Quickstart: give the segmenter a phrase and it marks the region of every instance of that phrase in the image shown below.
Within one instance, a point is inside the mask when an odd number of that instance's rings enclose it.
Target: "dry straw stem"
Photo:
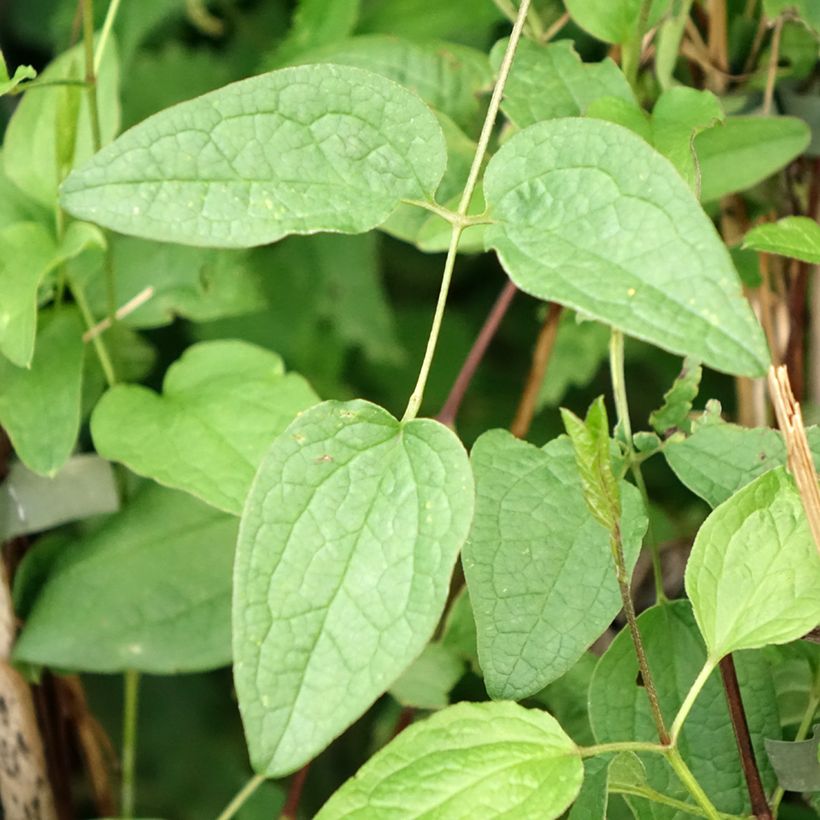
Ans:
[[[769,370],[768,380],[770,395],[778,423],[784,437],[787,450],[788,468],[795,479],[818,551],[820,553],[820,488],[818,488],[818,478],[807,439],[799,403],[795,400],[785,366],[772,367]]]

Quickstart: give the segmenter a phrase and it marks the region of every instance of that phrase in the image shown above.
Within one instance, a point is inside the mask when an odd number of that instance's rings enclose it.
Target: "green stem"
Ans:
[[[106,46],[122,0],[111,0],[106,15],[99,37],[94,55],[93,68],[94,66],[94,75],[98,74],[103,60]]]
[[[666,758],[681,782],[704,811],[704,816],[712,820],[721,820],[721,815],[706,794],[688,767],[677,749],[673,747],[668,750]]]
[[[116,373],[109,353],[102,334],[95,334],[92,341],[108,386],[113,387],[117,381]],[[96,323],[82,288],[78,283],[69,280],[69,286],[73,297],[82,315],[87,330],[94,328]]]
[[[652,0],[642,0],[637,23],[637,27],[633,39],[623,46],[622,57],[622,67],[626,78],[633,90],[637,90],[637,81],[643,45],[643,39],[647,29]]]
[[[127,670],[124,675],[123,741],[122,752],[122,769],[121,814],[122,818],[133,818],[135,806],[135,790],[136,780],[135,776],[138,706],[139,682],[139,673],[133,670]]]
[[[240,791],[234,797],[228,805],[217,818],[217,820],[231,820],[244,804],[264,781],[266,777],[257,774],[250,778]]]
[[[711,658],[707,660],[691,687],[684,700],[671,726],[671,737],[673,745],[677,743],[683,725],[697,698],[715,667],[715,663]]]
[[[85,80],[87,84],[87,95],[94,150],[99,151],[102,146],[101,131],[97,95],[94,50],[94,35],[93,0],[82,0],[83,34],[86,73]]]
[[[663,573],[660,550],[660,546],[654,535],[651,519],[649,496],[639,463],[633,460],[630,466],[632,474],[642,498],[647,517],[648,523],[645,543],[648,544],[652,562],[656,600],[657,604],[663,604],[668,600],[664,590]]]
[[[452,231],[437,305],[424,357],[415,388],[410,396],[403,420],[415,419],[420,407],[439,336],[460,238],[465,226],[470,224],[466,216],[473,197],[495,124],[504,90],[527,16],[531,0],[522,0],[499,72],[467,180],[456,213],[457,219],[452,222]]]
[[[815,683],[815,690],[810,694],[808,705],[794,739],[794,742],[799,742],[806,739],[814,722],[814,718],[820,704],[820,694]],[[784,796],[784,789],[778,785],[774,792],[770,802],[772,813],[777,816],[779,806]]]
[[[638,797],[667,806],[691,815],[702,817],[709,817],[704,810],[691,804],[668,796],[649,787],[634,785],[619,785],[609,786],[609,792],[631,796]]]
[[[668,751],[668,747],[655,743],[639,741],[622,741],[579,747],[579,752],[583,758],[591,757],[599,755],[624,752],[644,752],[664,754]]]

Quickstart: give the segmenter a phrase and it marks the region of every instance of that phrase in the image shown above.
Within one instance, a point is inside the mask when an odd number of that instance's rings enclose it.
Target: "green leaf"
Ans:
[[[798,259],[811,264],[820,264],[820,226],[813,218],[792,216],[780,220],[774,223],[760,225],[748,232],[744,239],[743,247],[750,248],[760,252],[771,253]]]
[[[464,662],[448,647],[443,643],[430,643],[422,653],[390,688],[390,693],[402,706],[428,710],[444,709],[449,703],[449,694],[464,672]]]
[[[820,742],[820,725],[814,727],[813,739],[793,742],[766,739],[766,751],[777,775],[780,787],[787,791],[804,792],[820,792],[820,762],[819,758]]]
[[[84,348],[82,337],[83,327],[77,312],[66,307],[41,315],[34,356],[29,369],[19,368],[0,357],[0,424],[7,432],[17,455],[31,470],[42,475],[53,476],[68,459],[75,444],[80,427],[80,402]]]
[[[0,230],[19,222],[37,222],[46,225],[51,225],[53,221],[52,212],[34,201],[27,196],[5,176],[2,150],[0,152]]]
[[[137,125],[71,175],[63,185],[61,202],[67,211],[120,232],[157,240],[213,247],[246,247],[271,243],[289,234],[325,231],[363,233],[383,223],[402,199],[430,199],[445,170],[446,156],[443,137],[435,117],[415,95],[377,75],[347,66],[318,65],[289,68],[241,81],[162,112]]]
[[[784,167],[804,151],[810,140],[810,130],[804,121],[793,117],[730,117],[723,124],[699,133],[694,140],[701,173],[701,197],[704,202],[714,201],[726,195],[753,187]]]
[[[652,412],[649,418],[650,424],[659,435],[664,435],[670,431],[681,430],[688,433],[691,428],[689,418],[692,408],[692,403],[698,394],[702,373],[702,369],[698,363],[686,358],[683,364],[682,370],[671,387],[664,395],[664,402],[662,407]]]
[[[606,756],[595,756],[584,760],[584,777],[582,787],[568,815],[568,820],[607,820],[607,812],[609,799],[608,786],[608,761]]]
[[[274,58],[276,66],[284,65],[305,52],[343,39],[353,32],[359,17],[361,0],[300,0],[294,14],[291,28],[283,42],[277,46]]]
[[[697,424],[692,434],[683,440],[670,443],[664,450],[666,461],[682,483],[713,507],[717,507],[750,482],[771,469],[786,463],[786,451],[782,436],[778,431],[768,428],[747,428],[719,421],[714,423]],[[819,454],[820,448],[816,428],[808,430],[810,442]],[[814,460],[820,462],[820,455]]]
[[[573,20],[583,29],[597,38],[606,42],[624,44],[634,37],[638,26],[642,0],[565,0],[565,5]],[[660,19],[670,5],[670,0],[653,0],[647,22],[649,27],[654,26]]]
[[[251,758],[256,770],[275,777],[298,769],[362,714],[401,675],[429,642],[446,602],[453,565],[467,535],[473,513],[473,481],[466,453],[453,432],[432,420],[397,421],[384,410],[366,402],[326,402],[303,413],[271,446],[256,476],[243,513],[234,578],[234,677]]]
[[[236,518],[216,511],[188,496],[148,484],[123,509],[92,534],[68,544],[56,556],[37,595],[14,650],[15,661],[83,671],[118,672],[130,669],[159,674],[198,671],[219,667],[230,663],[230,579],[237,525]],[[31,560],[36,560],[37,548],[33,549]]]
[[[621,515],[620,491],[612,469],[610,453],[609,425],[603,396],[599,396],[590,406],[583,421],[567,409],[561,408],[562,420],[572,443],[575,458],[586,504],[593,516],[610,535],[618,528]]]
[[[608,58],[599,63],[584,63],[569,40],[562,40],[542,47],[529,40],[523,40],[519,43],[514,63],[505,90],[502,106],[505,115],[521,129],[540,121],[561,117],[578,116],[585,114],[589,105],[598,98],[609,97],[634,102],[634,95],[626,79],[613,61]],[[494,70],[498,72],[508,41],[498,41],[491,52],[490,59]]]
[[[476,674],[481,674],[477,654],[477,638],[475,621],[467,587],[465,585],[452,602],[446,616],[441,637],[441,643],[455,655],[468,663]]]
[[[699,530],[687,564],[685,577],[686,589],[711,659],[716,662],[730,652],[791,641],[803,635],[820,623],[820,558],[804,512],[800,496],[785,468],[777,468],[759,477],[714,510]]]
[[[92,454],[85,454],[72,457],[53,478],[46,478],[30,471],[22,463],[14,462],[0,487],[0,539],[7,540],[19,535],[40,532],[67,522],[116,511],[119,507],[118,492],[112,468],[108,462]]]
[[[90,427],[97,451],[106,458],[124,463],[137,474],[148,476],[165,485],[186,491],[222,510],[239,515],[257,467],[271,443],[299,413],[319,400],[302,376],[286,374],[279,356],[241,341],[225,340],[195,344],[166,372],[162,396],[143,386],[121,384],[109,390],[95,409]]]
[[[673,75],[675,70],[679,54],[679,50],[685,29],[686,23],[690,16],[693,0],[677,0],[672,4],[671,16],[664,20],[659,27],[656,37],[655,71],[661,88],[665,91],[672,87],[674,83]]]
[[[503,431],[493,430],[480,437],[471,452],[477,492],[475,523],[462,558],[477,627],[479,657],[488,693],[495,698],[519,699],[534,694],[572,667],[587,648],[603,632],[622,607],[608,532],[595,520],[588,509],[570,441],[562,436],[540,450]],[[646,527],[641,501],[635,488],[622,484],[624,511],[622,526],[628,569],[634,567]]]
[[[773,20],[779,15],[790,11],[795,12],[806,25],[814,29],[815,31],[820,32],[820,8],[810,0],[764,0],[764,7],[767,17]]]
[[[542,299],[560,302],[669,351],[697,358],[713,368],[732,373],[760,376],[770,362],[763,333],[741,291],[740,283],[727,251],[712,224],[674,168],[642,140],[619,126],[597,120],[565,119],[535,124],[512,137],[489,162],[483,187],[494,223],[487,231],[487,245],[496,249],[504,267],[519,288]]]
[[[81,86],[56,86],[38,89],[35,93],[24,95],[9,122],[5,135],[2,157],[6,176],[23,191],[39,203],[53,210],[59,183],[63,175],[63,159],[70,167],[86,161],[94,152],[87,97]],[[111,140],[118,131],[120,111],[118,95],[119,67],[116,44],[110,39],[98,75],[97,94],[103,143]],[[68,79],[81,80],[84,76],[83,45],[79,44],[53,61],[40,75],[41,82]]]
[[[25,81],[35,79],[37,75],[37,71],[30,65],[19,65],[15,70],[13,75],[9,76],[8,70],[2,52],[0,52],[0,97],[13,91]]]
[[[681,731],[678,748],[698,781],[721,812],[749,814],[748,794],[725,698],[719,676],[714,672],[707,681]],[[628,630],[622,630],[596,665],[589,692],[589,715],[597,743],[631,740],[657,741],[657,734],[645,688],[639,679],[636,655]],[[706,659],[706,653],[688,602],[681,600],[653,607],[639,615],[638,623],[667,726],[678,710]],[[734,656],[752,740],[765,788],[769,793],[775,784],[773,773],[765,758],[762,738],[781,736],[769,665],[760,653],[741,652]],[[654,754],[640,754],[649,787],[691,804],[691,797],[662,758]],[[670,808],[629,798],[630,802],[647,810],[640,816],[659,820],[678,820],[682,815]]]
[[[351,818],[379,820],[435,817],[440,820],[470,817],[537,817],[546,820],[559,817],[577,795],[583,778],[583,767],[579,751],[551,715],[509,703],[460,703],[408,728],[369,761],[335,793],[318,814],[316,820]]]
[[[820,700],[820,645],[809,641],[799,640],[789,644],[767,647],[766,654],[771,663],[778,704],[781,726],[796,729],[802,722],[808,709],[814,708],[813,703]]]
[[[486,54],[476,49],[451,43],[431,41],[412,41],[389,35],[374,34],[352,38],[303,55],[299,62],[324,63],[352,66],[378,74],[396,82],[418,95],[426,104],[450,118],[458,127],[469,134],[478,133],[486,106],[482,97],[491,90],[493,75]]]

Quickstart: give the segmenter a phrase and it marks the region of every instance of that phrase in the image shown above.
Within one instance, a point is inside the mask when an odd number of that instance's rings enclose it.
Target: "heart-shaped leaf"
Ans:
[[[96,407],[92,419],[92,433],[97,451],[108,459],[121,462],[140,475],[148,476],[163,484],[189,492],[219,509],[239,515],[260,460],[276,436],[303,410],[318,402],[318,398],[302,376],[284,373],[283,361],[275,354],[241,341],[224,340],[195,344],[166,372],[162,396],[143,386],[119,385],[108,391]]]
[[[257,771],[276,777],[301,767],[363,713],[401,675],[429,641],[446,602],[453,565],[467,535],[473,512],[473,481],[466,453],[453,432],[431,419],[399,422],[384,410],[367,402],[325,402],[305,412],[275,441],[265,457],[251,489],[242,518],[234,577],[234,677],[252,762]]]

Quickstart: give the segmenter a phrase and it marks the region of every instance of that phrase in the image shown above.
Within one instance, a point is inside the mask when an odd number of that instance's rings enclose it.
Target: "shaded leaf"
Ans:
[[[682,370],[671,387],[664,395],[664,402],[661,408],[654,411],[650,414],[649,421],[651,425],[660,436],[671,430],[681,430],[688,433],[691,428],[691,424],[688,417],[692,409],[692,404],[698,393],[702,374],[702,370],[699,364],[687,358],[683,364]]]
[[[384,410],[366,402],[326,402],[305,412],[275,441],[262,462],[245,506],[239,538],[234,583],[234,678],[254,769],[274,776],[298,769],[362,714],[404,672],[430,639],[446,602],[452,568],[469,529],[473,508],[473,482],[466,453],[452,431],[432,420],[397,421]]]
[[[513,136],[490,161],[484,178],[485,195],[495,222],[487,231],[487,245],[495,249],[514,282],[525,291],[540,298],[565,304],[670,351],[692,356],[717,369],[740,374],[761,375],[770,361],[763,333],[741,291],[740,282],[723,243],[685,183],[668,162],[637,137],[619,126],[596,120],[566,119],[539,123]]]
[[[760,476],[714,510],[699,530],[686,567],[685,584],[698,624],[713,662],[736,650],[788,642],[803,635],[820,623],[820,558],[797,490],[791,478],[781,466]]]
[[[188,496],[149,484],[93,534],[67,544],[55,557],[15,646],[14,660],[64,669],[100,672],[118,672],[130,669],[159,674],[206,670],[230,663],[230,579],[237,525],[236,518],[217,511]],[[36,560],[37,547],[26,560]]]
[[[19,65],[10,77],[2,52],[0,52],[0,96],[7,94],[13,91],[25,81],[34,79],[37,75],[37,71],[31,65]]]
[[[361,0],[300,0],[294,13],[291,28],[283,42],[277,46],[274,59],[275,66],[284,65],[307,51],[345,38],[353,32],[359,17]]]
[[[642,0],[565,0],[566,7],[575,22],[583,29],[599,39],[611,43],[626,43],[635,36],[641,10]],[[669,7],[671,0],[653,0],[651,5],[647,25],[654,26]]]
[[[420,655],[405,671],[390,689],[390,693],[402,706],[430,710],[444,709],[449,703],[449,694],[464,672],[464,662],[443,642],[428,644]]]
[[[804,792],[820,792],[820,760],[818,760],[818,749],[820,749],[820,726],[815,726],[812,739],[792,742],[766,739],[766,752],[776,773],[780,787],[787,791]]]
[[[773,223],[760,225],[748,232],[744,239],[744,247],[767,253],[772,253],[797,259],[812,264],[820,264],[820,225],[814,220],[807,217],[790,216]]]
[[[106,458],[126,464],[133,471],[171,487],[188,491],[215,507],[239,515],[256,469],[272,441],[301,412],[316,403],[319,399],[300,375],[284,373],[283,363],[277,355],[240,341],[224,340],[195,344],[166,372],[162,396],[143,386],[121,384],[111,389],[98,404],[92,417],[91,428],[96,450]]]
[[[466,817],[537,816],[546,820],[559,817],[577,795],[583,778],[583,765],[577,748],[549,714],[508,703],[460,703],[408,728],[364,765],[360,771],[336,792],[318,814],[316,820],[334,820],[338,818],[418,818],[434,816],[444,820]]]
[[[283,69],[235,83],[162,112],[134,127],[71,175],[62,186],[62,204],[68,211],[116,230],[145,238],[214,247],[246,247],[271,243],[291,233],[339,232],[361,234],[384,222],[402,199],[429,199],[442,179],[446,158],[443,136],[434,116],[416,96],[380,76],[350,67],[324,64]]]

